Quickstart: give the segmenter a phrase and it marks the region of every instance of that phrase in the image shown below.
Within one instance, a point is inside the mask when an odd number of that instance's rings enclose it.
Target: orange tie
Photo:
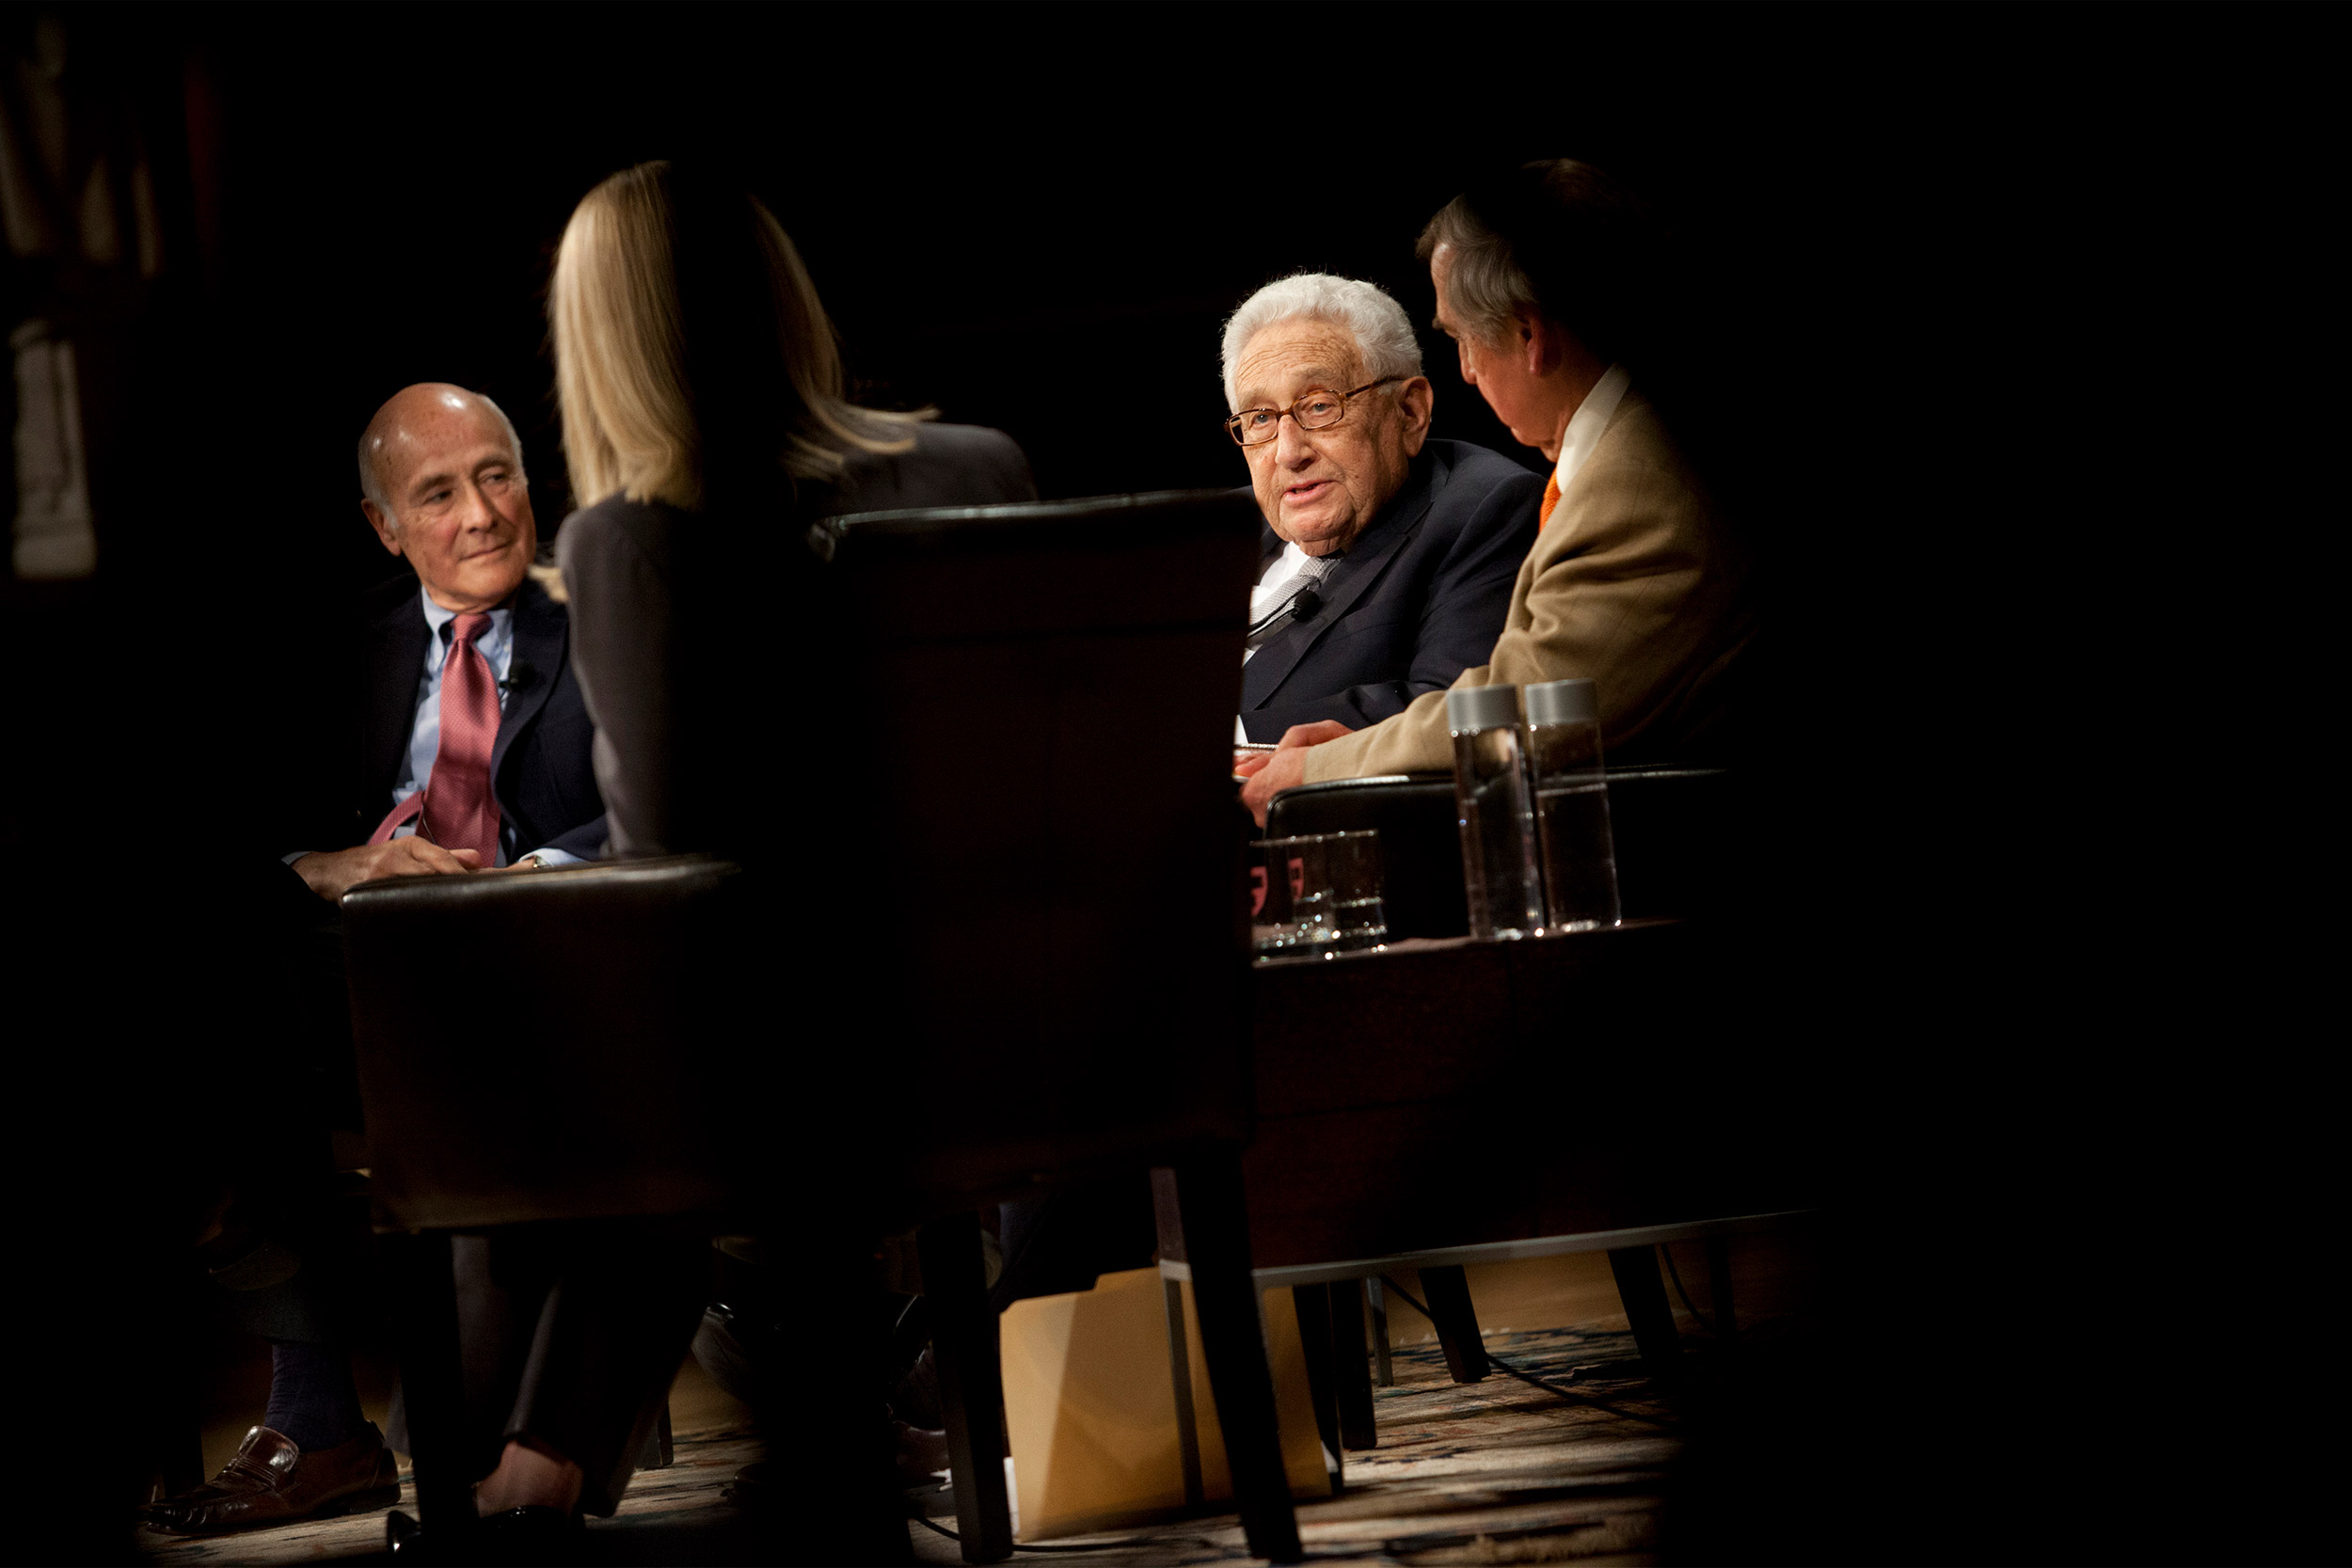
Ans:
[[[1548,524],[1560,499],[1561,490],[1556,470],[1549,479],[1539,508],[1539,531]]]

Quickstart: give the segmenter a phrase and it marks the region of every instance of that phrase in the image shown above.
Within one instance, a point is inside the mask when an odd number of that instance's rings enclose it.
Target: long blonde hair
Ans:
[[[615,494],[702,510],[715,490],[781,475],[787,481],[835,479],[851,452],[893,452],[912,447],[911,426],[932,413],[894,414],[858,408],[846,400],[837,338],[792,242],[765,205],[737,187],[681,178],[668,162],[651,162],[603,180],[578,204],[560,243],[548,302],[564,451],[577,504],[591,505]]]

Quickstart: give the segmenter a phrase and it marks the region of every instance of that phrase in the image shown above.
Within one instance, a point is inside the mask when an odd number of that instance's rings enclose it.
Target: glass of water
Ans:
[[[1356,951],[1383,944],[1387,938],[1382,883],[1382,865],[1377,831],[1364,830],[1319,834],[1321,879],[1319,914],[1330,935],[1327,942],[1338,951]]]
[[[1551,931],[1589,930],[1620,924],[1620,910],[1595,683],[1587,678],[1531,685],[1525,689],[1531,770],[1534,781],[1535,813]]]
[[[1476,941],[1512,940],[1543,935],[1546,918],[1518,687],[1501,686],[1449,689],[1446,705],[1454,754],[1454,780],[1470,933]]]
[[[1253,915],[1253,943],[1260,957],[1296,957],[1360,950],[1383,944],[1387,937],[1377,832],[1365,830],[1263,840],[1252,846],[1264,854],[1264,894]]]
[[[1253,952],[1259,957],[1283,956],[1296,942],[1297,924],[1292,915],[1293,849],[1301,840],[1286,838],[1253,841],[1249,844],[1251,927]],[[1303,859],[1297,869],[1303,871]]]

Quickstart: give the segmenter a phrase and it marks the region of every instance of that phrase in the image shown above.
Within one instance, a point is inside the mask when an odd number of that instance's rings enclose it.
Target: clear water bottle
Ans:
[[[1571,678],[1525,688],[1530,760],[1549,930],[1587,930],[1619,924],[1620,910],[1595,682]]]
[[[1446,705],[1454,754],[1455,785],[1471,936],[1477,940],[1514,939],[1541,935],[1545,923],[1545,903],[1536,850],[1532,797],[1516,686],[1490,686],[1450,689]]]

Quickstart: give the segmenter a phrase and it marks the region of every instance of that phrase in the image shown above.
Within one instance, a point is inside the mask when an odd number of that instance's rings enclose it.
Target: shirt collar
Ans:
[[[443,629],[453,622],[459,612],[439,606],[421,584],[420,594],[428,626],[428,666],[437,670],[445,657],[453,632],[445,636]],[[510,639],[513,612],[511,599],[508,604],[490,610],[490,626],[477,641],[477,647],[496,664],[501,651]]]
[[[1629,374],[1622,365],[1613,363],[1577,408],[1565,432],[1555,475],[1560,488],[1564,493],[1584,461],[1589,457],[1629,387]]]

